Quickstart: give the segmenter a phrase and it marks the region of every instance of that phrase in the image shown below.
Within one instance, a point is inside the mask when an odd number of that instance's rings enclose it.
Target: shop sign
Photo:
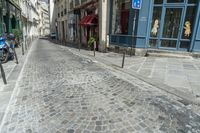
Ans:
[[[142,4],[142,0],[132,0],[132,8],[135,9],[141,9]]]

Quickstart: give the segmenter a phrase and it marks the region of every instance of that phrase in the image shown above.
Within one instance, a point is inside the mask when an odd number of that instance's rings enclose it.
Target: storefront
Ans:
[[[116,45],[139,48],[148,49],[146,48],[161,49],[183,51],[199,51],[194,48],[200,48],[200,46],[196,47],[194,46],[198,44],[197,28],[199,27],[199,0],[159,0],[143,1],[141,10],[133,10],[131,7],[131,0],[112,0],[110,16],[111,16],[110,27],[110,43]]]
[[[98,23],[98,1],[90,1],[90,2],[83,4],[79,7],[80,9],[80,14],[81,18],[79,22],[80,30],[80,38],[82,46],[83,46],[87,47],[89,39],[92,37],[96,39],[97,43],[98,41],[98,26],[99,28]]]
[[[2,24],[3,19],[1,18],[3,18],[2,14],[3,8],[3,4],[2,0],[0,0],[0,35],[3,31],[2,32],[3,26],[3,22]]]
[[[3,32],[10,33],[8,32],[12,32],[13,29],[20,29],[21,10],[20,7],[13,2],[11,1],[3,1],[3,7],[2,14],[3,16],[2,21],[3,19],[2,23],[3,22],[2,26]]]

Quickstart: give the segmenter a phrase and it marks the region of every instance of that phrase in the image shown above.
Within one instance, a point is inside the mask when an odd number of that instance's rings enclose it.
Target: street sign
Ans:
[[[141,9],[142,4],[142,0],[132,0],[132,8],[135,9]]]

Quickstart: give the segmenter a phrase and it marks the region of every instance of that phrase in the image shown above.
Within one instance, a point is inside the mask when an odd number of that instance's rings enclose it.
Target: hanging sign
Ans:
[[[142,4],[142,0],[132,0],[132,8],[135,9],[141,9]]]

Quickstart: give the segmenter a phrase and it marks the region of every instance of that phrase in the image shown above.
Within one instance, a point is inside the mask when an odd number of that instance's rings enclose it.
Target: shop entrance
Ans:
[[[190,49],[190,45],[192,37],[193,33],[192,35],[195,20],[196,8],[196,4],[194,3],[186,3],[183,1],[179,1],[179,3],[167,3],[168,1],[170,2],[172,1],[168,0],[163,3],[156,3],[154,4],[152,20],[151,29],[150,34],[149,47],[154,48],[163,49],[167,49],[183,51],[187,51]]]
[[[177,44],[179,39],[179,35],[181,31],[180,29],[181,25],[181,19],[183,8],[165,8],[164,23],[162,24],[164,24],[162,28],[162,35],[161,39],[160,46],[161,47],[176,48],[177,46]]]

